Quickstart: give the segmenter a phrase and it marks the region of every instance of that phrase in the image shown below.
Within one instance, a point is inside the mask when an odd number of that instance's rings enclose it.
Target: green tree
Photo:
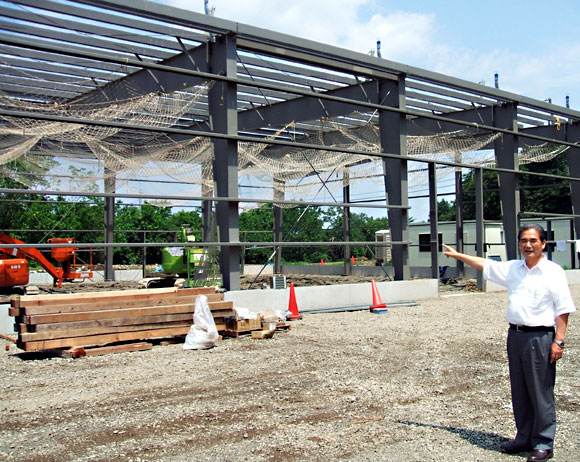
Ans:
[[[437,208],[438,216],[438,221],[454,221],[456,218],[455,201],[449,201],[449,202],[444,199],[438,202],[438,210]]]
[[[350,213],[350,241],[359,241],[374,242],[376,231],[383,229],[389,229],[388,218],[375,218],[363,213]],[[325,220],[329,225],[326,231],[326,240],[344,241],[344,216],[343,209],[339,207],[330,207],[325,215]],[[351,247],[351,254],[356,258],[365,257],[370,259],[374,258],[374,249],[372,245]],[[328,258],[333,261],[341,261],[344,257],[344,246],[330,246]]]
[[[305,241],[321,242],[326,240],[328,235],[324,229],[325,223],[325,216],[320,207],[304,206],[294,207],[296,208],[285,209],[283,215],[283,231],[284,241],[291,242],[307,242]],[[322,259],[329,260],[329,255],[330,247],[319,247],[301,246],[299,247],[287,247],[283,249],[282,254],[284,260],[291,262],[299,262],[301,261],[313,263],[318,262]]]
[[[571,212],[571,199],[569,185],[567,181],[561,181],[530,175],[520,174],[520,207],[522,211],[537,212],[562,213],[566,214]],[[489,220],[498,220],[502,218],[499,194],[498,176],[496,172],[485,170],[483,174],[483,199],[484,219]],[[568,176],[568,171],[565,156],[559,155],[545,162],[522,165],[519,169],[523,172],[545,173]],[[463,178],[464,202],[464,219],[475,219],[475,184],[474,171],[469,171]]]
[[[240,240],[250,243],[255,242],[264,242],[273,241],[274,221],[272,204],[264,204],[257,208],[248,210],[241,213],[239,217]],[[256,247],[250,244],[245,246],[244,258],[246,263],[253,264],[266,264],[273,251],[273,247]]]
[[[157,242],[165,240],[172,243],[174,233],[169,233],[161,234],[155,231],[167,230],[171,215],[171,209],[167,207],[160,207],[146,204],[141,206],[117,206],[115,217],[115,242],[126,243],[143,243],[145,237],[145,242]],[[136,247],[123,247],[114,249],[114,264],[138,264],[142,261],[143,249]],[[156,247],[147,250],[147,263],[159,263],[161,260],[160,248]]]
[[[46,200],[42,195],[30,194],[25,191],[29,189],[38,189],[49,185],[43,174],[58,163],[52,157],[26,156],[0,165],[0,188],[7,189],[23,189],[23,194],[0,193],[0,229],[13,229],[17,228],[26,229],[25,223],[27,219],[28,210],[33,201]],[[14,237],[25,241],[29,237],[23,233],[13,233]]]
[[[570,214],[572,210],[569,182],[529,175],[520,175],[520,187],[521,210],[524,212],[540,212]],[[566,176],[569,176],[565,155],[559,155],[548,161],[539,163],[532,163],[521,166],[521,170],[526,171]]]

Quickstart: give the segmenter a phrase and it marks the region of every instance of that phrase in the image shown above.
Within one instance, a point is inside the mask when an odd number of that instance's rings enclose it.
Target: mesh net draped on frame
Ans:
[[[17,159],[33,162],[38,155],[63,158],[83,171],[83,181],[76,181],[76,192],[114,175],[117,184],[130,193],[137,192],[130,182],[135,179],[165,179],[212,189],[213,144],[210,138],[177,136],[161,132],[166,128],[196,128],[198,123],[203,123],[202,113],[207,113],[207,94],[212,84],[200,85],[169,94],[153,93],[140,95],[125,82],[121,80],[113,90],[125,97],[111,101],[93,101],[94,92],[65,103],[57,99],[47,102],[38,102],[29,97],[17,97],[0,93],[0,108],[35,113],[42,117],[71,118],[89,123],[76,123],[8,116],[0,116],[0,174],[7,176],[18,174],[5,166]],[[294,122],[275,131],[265,140],[280,139],[329,148],[320,149],[273,145],[262,142],[238,142],[239,177],[269,185],[272,199],[279,197],[304,199],[315,196],[323,183],[326,190],[339,192],[345,185],[368,180],[383,185],[383,164],[381,159],[372,155],[381,152],[380,136],[375,114],[354,113],[347,116],[309,121],[310,131],[299,130]],[[440,133],[427,133],[411,121],[406,139],[408,155],[419,159],[457,161],[477,165],[488,165],[494,162],[493,150],[483,149],[502,135],[492,133],[474,134],[468,130]],[[543,162],[563,152],[565,147],[548,144],[537,146],[525,146],[520,152],[520,163]],[[408,162],[408,178],[410,190],[422,188],[427,184],[427,165],[420,162]],[[437,166],[437,179],[456,171],[452,167]],[[148,131],[124,127],[124,123],[159,130]],[[61,187],[66,188],[65,175],[61,171]],[[177,205],[176,201],[163,201],[163,205]],[[349,150],[359,151],[367,154],[347,152]],[[26,183],[24,176],[17,180]]]

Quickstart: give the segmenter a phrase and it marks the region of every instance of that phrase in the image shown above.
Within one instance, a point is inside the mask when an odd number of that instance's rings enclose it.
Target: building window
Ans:
[[[430,233],[419,233],[419,252],[430,252],[431,248],[430,239],[431,241]],[[442,243],[443,239],[442,238],[442,233],[438,233],[438,252],[443,252]]]

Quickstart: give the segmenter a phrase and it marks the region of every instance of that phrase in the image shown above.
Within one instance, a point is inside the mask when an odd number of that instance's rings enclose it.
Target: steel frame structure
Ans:
[[[215,156],[213,171],[216,188],[211,197],[204,195],[199,200],[215,202],[219,232],[220,260],[224,287],[229,290],[239,289],[240,246],[238,224],[238,204],[244,200],[238,196],[238,141],[267,142],[268,149],[283,154],[285,149],[330,149],[309,142],[309,137],[321,128],[316,122],[322,118],[340,118],[345,127],[355,129],[372,120],[380,130],[381,153],[373,154],[383,159],[387,211],[391,229],[395,279],[408,279],[409,210],[407,176],[407,161],[422,161],[407,155],[407,136],[410,123],[434,133],[463,129],[477,136],[496,132],[503,134],[494,144],[496,167],[485,167],[498,172],[508,259],[517,257],[517,230],[520,216],[518,150],[523,141],[528,145],[550,142],[567,146],[566,155],[570,176],[537,175],[569,181],[573,206],[572,214],[577,234],[580,230],[580,112],[575,110],[403,64],[283,34],[145,1],[117,0],[0,0],[0,92],[16,99],[24,95],[37,101],[71,101],[83,95],[96,103],[116,97],[110,90],[114,83],[126,82],[143,95],[154,92],[170,95],[206,81],[214,82],[206,98],[202,98],[174,126],[155,127],[44,115],[0,106],[0,125],[7,116],[116,127],[125,130],[140,130],[179,140],[205,135],[213,140]],[[433,277],[437,277],[437,192],[435,170],[437,164],[475,169],[478,253],[483,249],[482,166],[461,163],[421,160],[428,163]],[[115,196],[115,181],[105,183],[106,270],[111,278]],[[271,140],[267,137],[290,122],[294,122],[299,138]],[[275,206],[275,241],[269,245],[282,245],[281,224],[282,210]],[[342,199],[346,217],[350,208],[364,205],[351,202],[347,186]],[[350,262],[348,225],[345,234],[345,269]],[[95,85],[82,84],[88,77]],[[370,155],[354,149],[346,151]]]

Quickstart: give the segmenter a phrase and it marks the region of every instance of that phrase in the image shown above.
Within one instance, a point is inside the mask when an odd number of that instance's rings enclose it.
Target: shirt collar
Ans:
[[[521,266],[528,270],[529,271],[534,270],[534,268],[538,268],[538,270],[542,271],[545,265],[548,260],[543,253],[542,256],[539,261],[534,267],[530,268],[528,268],[526,264],[525,259],[521,259],[520,262],[521,262]]]

